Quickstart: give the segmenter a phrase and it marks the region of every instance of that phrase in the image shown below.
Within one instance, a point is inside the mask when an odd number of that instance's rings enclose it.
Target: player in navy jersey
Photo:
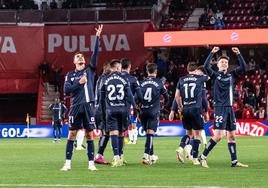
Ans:
[[[101,136],[99,140],[98,151],[95,158],[95,163],[102,164],[110,164],[110,162],[106,161],[104,157],[104,152],[105,150],[110,137],[109,134],[106,129],[106,123],[103,119],[101,114],[106,112],[104,111],[103,113],[100,105],[100,100],[101,88],[106,78],[110,73],[110,62],[106,62],[103,66],[103,74],[99,76],[99,77],[96,83],[95,90],[95,105],[96,109],[95,118],[96,128],[100,130],[101,130]]]
[[[136,96],[140,101],[142,98],[142,96],[139,82],[138,82],[137,78],[131,75],[130,76],[131,65],[131,61],[127,59],[121,59],[122,71],[122,76],[126,79],[128,80],[133,96]],[[128,144],[136,144],[137,140],[138,133],[136,125],[137,121],[137,118],[135,113],[134,112],[133,107],[129,104],[130,123],[128,129],[129,140]]]
[[[204,87],[202,91],[202,112],[204,123],[208,122],[209,121],[208,104],[207,93],[206,84],[205,82]],[[207,142],[205,130],[203,129],[201,133],[202,144],[206,147]],[[196,74],[199,75],[204,75],[205,73],[205,71],[204,66],[199,66],[196,71]]]
[[[105,119],[106,123],[107,130],[110,134],[114,156],[113,162],[112,163],[112,167],[117,167],[123,165],[123,152],[124,136],[124,132],[127,128],[128,124],[128,107],[130,103],[135,107],[134,97],[133,96],[130,88],[129,83],[121,74],[121,64],[119,60],[112,60],[110,64],[111,74],[107,76],[103,83],[101,90],[101,94],[100,103],[102,112],[106,111],[106,113],[103,113],[103,119]]]
[[[163,95],[165,99],[166,102],[168,102],[169,98],[167,91],[162,81],[158,78],[156,78],[157,74],[157,65],[153,63],[151,63],[146,66],[146,69],[148,76],[146,79],[141,82],[141,87],[143,99],[142,102],[140,116],[140,120],[143,128],[146,133],[146,140],[143,160],[142,163],[146,165],[148,165],[156,163],[158,159],[158,156],[154,155],[154,151],[153,138],[158,126],[159,126],[160,106],[160,96]]]
[[[202,102],[204,83],[208,80],[208,76],[202,75],[197,75],[197,64],[194,62],[190,62],[187,67],[188,75],[185,76],[179,79],[175,95],[176,103],[177,101],[179,111],[181,111],[183,118],[182,117],[183,126],[187,133],[181,140],[180,147],[176,150],[177,154],[178,161],[184,162],[183,156],[183,152],[184,148],[189,142],[193,135],[193,164],[195,165],[200,164],[198,160],[198,152],[199,146],[201,142],[201,132],[203,128],[203,124],[204,124],[202,116]]]
[[[49,105],[49,108],[52,112],[52,123],[53,129],[54,141],[52,142],[60,142],[61,136],[61,130],[63,123],[64,117],[63,117],[67,110],[66,106],[60,102],[59,98],[55,98],[55,103]],[[58,138],[57,140],[57,135],[56,133],[58,129]]]
[[[103,25],[101,25],[96,29],[96,39],[93,53],[89,64],[86,66],[86,62],[83,54],[79,52],[75,53],[73,62],[75,66],[75,70],[67,74],[65,79],[64,88],[64,93],[71,96],[71,105],[69,115],[69,131],[67,143],[66,148],[66,160],[64,165],[61,171],[67,171],[71,169],[71,161],[73,150],[74,140],[76,139],[77,131],[82,128],[84,128],[86,132],[87,144],[88,166],[89,170],[93,171],[97,170],[94,163],[94,154],[93,131],[95,129],[94,112],[94,105],[95,101],[93,88],[94,84],[95,71],[97,64],[97,57],[99,49],[99,39],[102,31]]]
[[[239,65],[240,66],[228,73],[227,71],[229,66],[229,57],[223,55],[219,57],[217,63],[218,71],[211,69],[210,63],[212,58],[215,53],[219,51],[219,47],[214,47],[209,55],[206,60],[204,66],[208,74],[211,78],[213,82],[213,94],[214,116],[214,135],[209,141],[203,153],[200,157],[201,166],[208,168],[206,159],[209,153],[214,147],[221,139],[224,135],[225,131],[227,131],[227,135],[228,147],[231,157],[231,167],[247,167],[249,166],[238,162],[237,158],[236,145],[235,133],[236,129],[236,121],[234,112],[232,107],[233,103],[233,86],[235,78],[240,74],[244,72],[246,68],[246,64],[238,48],[234,47],[233,46],[232,50],[237,56],[239,61]]]
[[[188,160],[189,160],[193,157],[192,156],[193,136],[191,131],[186,130],[186,134],[182,139],[182,140],[184,143],[179,144],[182,146],[186,145],[185,146],[184,148],[186,154],[185,158]],[[208,108],[208,104],[205,86],[204,84],[204,88],[202,90],[202,103],[201,114],[205,122],[209,121]],[[178,108],[178,105],[175,99],[175,97],[172,103],[171,110],[169,116],[169,121],[173,121],[175,112]],[[206,135],[204,129],[202,129],[201,134],[202,143],[206,146],[207,142],[206,139]],[[203,66],[200,66],[196,69],[195,74],[200,75],[204,75],[204,70]],[[184,161],[183,153],[178,153],[179,155],[177,156],[179,161],[181,162],[185,162]],[[182,150],[184,150],[183,149],[179,149]]]

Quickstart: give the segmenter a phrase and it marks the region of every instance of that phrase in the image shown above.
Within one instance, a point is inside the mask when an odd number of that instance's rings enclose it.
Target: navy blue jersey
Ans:
[[[170,100],[166,89],[163,83],[160,79],[153,77],[147,77],[141,84],[141,89],[143,98],[142,103],[141,110],[151,111],[153,113],[158,113],[160,110],[160,96],[163,95],[166,101]]]
[[[132,94],[134,96],[136,95],[139,101],[143,100],[142,99],[142,95],[140,86],[139,82],[136,77],[135,77],[131,75],[127,72],[124,71],[120,73],[122,74],[122,75],[129,83]]]
[[[49,105],[49,109],[51,110],[53,114],[52,119],[54,121],[62,121],[63,119],[63,115],[66,111],[67,113],[67,109],[65,105],[61,103],[54,103]]]
[[[202,110],[203,112],[207,112],[208,110],[208,102],[206,93],[206,89],[204,88],[202,91]],[[172,103],[171,109],[172,111],[176,111],[176,110],[178,107],[178,105],[175,99],[175,97]]]
[[[243,72],[245,72],[246,64],[241,54],[238,55],[238,58],[240,66],[235,69],[229,73],[225,74],[222,72],[213,70],[210,65],[211,60],[214,53],[210,53],[205,62],[204,67],[210,77],[211,77],[213,85],[212,84],[213,92],[212,90],[213,96],[213,105],[216,106],[232,106],[233,104],[233,87],[235,80],[236,77]]]
[[[204,83],[208,80],[208,76],[203,75],[199,75],[189,74],[185,76],[181,78],[180,78],[177,84],[177,88],[180,92],[180,95],[182,99],[182,102],[183,108],[197,108],[202,109],[202,95],[204,87]]]
[[[64,93],[67,95],[71,95],[71,106],[79,105],[79,104],[91,102],[94,103],[95,98],[94,97],[94,83],[95,71],[97,64],[97,58],[99,47],[99,37],[96,37],[95,46],[94,51],[91,58],[91,61],[88,66],[84,69],[80,71],[75,70],[68,73],[65,78],[64,89]],[[83,84],[80,84],[79,81],[84,74],[87,78],[87,83]]]
[[[207,90],[204,88],[203,87],[202,94],[202,111],[204,112],[208,112],[208,105],[207,94]]]
[[[98,107],[100,103],[100,101],[101,89],[104,81],[108,75],[104,74],[102,74],[102,76],[101,74],[96,82],[95,91],[95,107]]]
[[[122,77],[121,73],[117,72],[113,72],[113,73],[106,77],[106,78],[103,83],[101,90],[101,106],[102,110],[105,110],[111,112],[120,112],[124,111],[127,112],[128,110],[128,103],[129,103],[135,106],[134,98],[133,97],[128,81]]]

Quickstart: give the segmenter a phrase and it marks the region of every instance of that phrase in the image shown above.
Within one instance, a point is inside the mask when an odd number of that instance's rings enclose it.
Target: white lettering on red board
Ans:
[[[237,122],[236,125],[236,135],[243,136],[265,136],[268,129],[268,126],[257,121],[252,121],[254,122]],[[212,125],[209,129],[212,135],[214,135],[214,130]],[[225,134],[226,136],[226,133]]]
[[[55,33],[53,34],[48,34],[48,53],[53,53],[58,49],[56,48],[61,48],[63,47],[65,51],[70,53],[78,51],[82,52],[86,52],[93,51],[94,49],[96,35],[92,35],[88,38],[88,42],[85,35],[65,35],[63,36],[59,34]],[[127,36],[124,34],[113,34],[109,35],[102,35],[101,39],[103,44],[101,48],[99,49],[101,52],[103,47],[105,51],[129,51],[131,50],[129,44]]]
[[[2,37],[1,35],[0,38],[0,52],[3,53],[14,53],[18,52],[16,50],[15,44],[12,37],[8,36]]]

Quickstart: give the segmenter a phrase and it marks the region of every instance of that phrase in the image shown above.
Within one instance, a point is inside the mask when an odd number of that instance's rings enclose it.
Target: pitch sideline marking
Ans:
[[[87,184],[81,185],[77,185],[59,184],[0,184],[0,187],[90,187],[88,188],[97,187],[114,188],[120,188],[118,187],[126,188],[130,188],[134,187],[139,188],[223,188],[225,187],[213,186],[159,186],[155,185],[147,186],[138,186],[132,185],[134,186],[126,185],[91,185]],[[227,188],[226,186],[225,188]]]

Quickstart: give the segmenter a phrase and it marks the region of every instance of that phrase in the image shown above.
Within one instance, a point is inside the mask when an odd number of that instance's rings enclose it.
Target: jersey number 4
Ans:
[[[147,88],[144,95],[144,100],[145,100],[149,102],[153,101],[152,100],[152,88]]]
[[[187,84],[183,84],[183,86],[185,89],[184,88],[185,93],[185,97],[186,99],[189,98],[189,89],[190,91],[190,98],[194,98],[194,91],[196,87],[196,83],[191,83]]]
[[[117,84],[119,85],[114,86],[116,85],[108,85],[107,90],[109,92],[108,94],[108,98],[110,101],[117,100],[115,99],[119,100],[123,100],[125,95],[124,90],[124,86],[121,84]],[[116,92],[117,89],[117,94],[115,97],[114,94]]]

